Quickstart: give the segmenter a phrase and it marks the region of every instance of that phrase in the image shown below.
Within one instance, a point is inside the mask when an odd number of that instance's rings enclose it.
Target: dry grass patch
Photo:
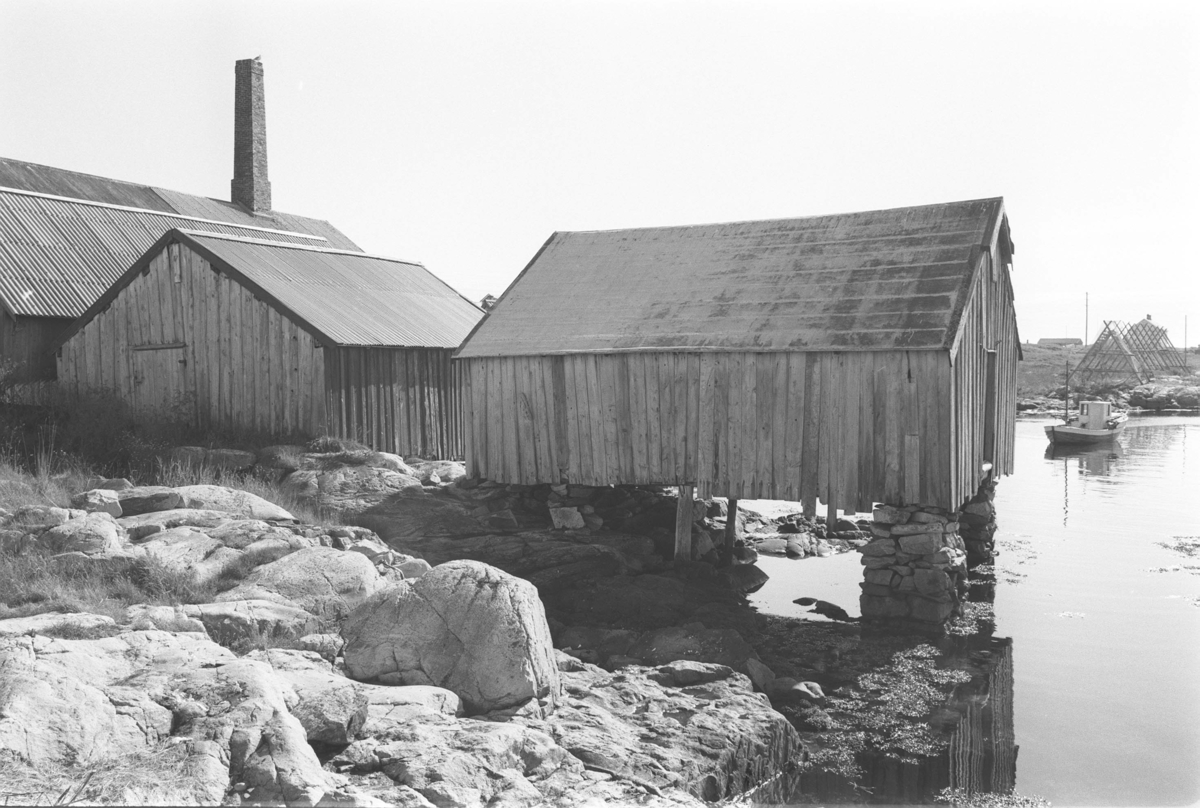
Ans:
[[[53,558],[37,552],[16,553],[0,552],[0,619],[24,617],[51,612],[73,612],[106,615],[121,623],[127,621],[128,607],[136,604],[175,605],[211,602],[218,593],[235,585],[236,580],[199,584],[188,574],[176,572],[150,558],[116,559],[100,562]]]
[[[35,766],[7,751],[0,752],[0,806],[135,805],[165,805],[180,804],[182,796],[187,794],[191,780],[185,743],[168,742],[148,749],[100,763],[67,767]]]
[[[162,463],[154,477],[154,484],[175,487],[194,485],[215,485],[248,492],[283,508],[293,515],[299,522],[329,527],[341,524],[333,519],[335,514],[297,493],[277,480],[274,470],[265,469],[248,472],[238,472],[206,466],[174,462]]]

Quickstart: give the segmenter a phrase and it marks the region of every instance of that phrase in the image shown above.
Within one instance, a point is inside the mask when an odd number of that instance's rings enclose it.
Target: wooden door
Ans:
[[[133,365],[133,405],[136,410],[160,416],[186,416],[190,421],[195,414],[190,410],[195,408],[187,399],[185,346],[180,343],[163,346],[147,346],[136,348],[132,351]],[[178,410],[189,409],[186,413]]]

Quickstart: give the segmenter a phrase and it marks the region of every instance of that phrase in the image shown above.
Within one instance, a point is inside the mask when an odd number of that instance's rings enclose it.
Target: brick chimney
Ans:
[[[235,64],[235,97],[234,176],[231,182],[231,201],[241,205],[253,212],[271,211],[271,196],[267,162],[263,66],[259,58],[238,60]]]

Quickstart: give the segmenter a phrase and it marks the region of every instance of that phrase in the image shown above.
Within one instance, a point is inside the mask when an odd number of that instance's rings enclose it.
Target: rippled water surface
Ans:
[[[1002,479],[995,494],[998,520],[995,601],[995,637],[1012,639],[1012,711],[1017,749],[1015,791],[1047,798],[1055,805],[1190,805],[1200,802],[1200,419],[1192,417],[1134,418],[1116,446],[1060,451],[1049,449],[1042,427],[1051,421],[1023,421],[1016,426],[1016,474]],[[764,611],[797,617],[805,612],[790,601],[802,595],[830,600],[857,615],[858,557],[852,554],[826,559],[764,559],[761,565],[772,579],[754,601]]]

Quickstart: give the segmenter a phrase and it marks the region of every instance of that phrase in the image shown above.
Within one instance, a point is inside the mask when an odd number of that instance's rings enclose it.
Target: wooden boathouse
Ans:
[[[203,425],[247,428],[277,434],[329,434],[358,440],[378,450],[438,458],[462,456],[461,402],[451,354],[482,315],[482,311],[420,265],[361,253],[189,230],[172,230],[163,236],[59,337],[58,381],[73,388],[109,388],[139,409],[184,415]]]
[[[1020,351],[1010,274],[1013,249],[1002,198],[991,199],[784,220],[592,232],[554,233],[456,353],[464,381],[464,423],[468,472],[506,483],[632,484],[694,486],[701,497],[772,498],[867,512],[875,503],[924,504],[952,511],[974,494],[987,475],[1012,473],[1016,375]]]

